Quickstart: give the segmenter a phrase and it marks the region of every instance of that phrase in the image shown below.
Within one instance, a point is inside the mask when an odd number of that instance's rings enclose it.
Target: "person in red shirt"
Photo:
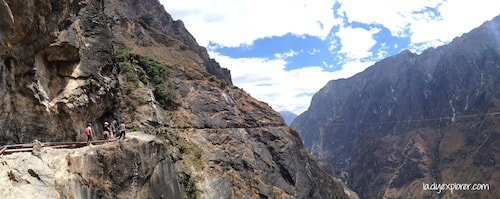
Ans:
[[[87,127],[86,127],[84,131],[85,135],[87,135],[87,145],[89,145],[92,140],[92,136],[93,134],[91,126],[92,124],[89,122]]]

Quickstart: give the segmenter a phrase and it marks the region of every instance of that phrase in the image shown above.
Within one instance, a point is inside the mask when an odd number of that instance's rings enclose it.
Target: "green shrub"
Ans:
[[[139,70],[138,72],[139,80],[145,84],[147,85],[149,84],[149,80],[147,75],[145,71],[143,70]]]
[[[123,49],[118,49],[120,50],[116,50],[115,55],[116,59],[120,62],[124,73],[129,81],[136,83],[136,82],[140,81],[147,85],[152,86],[155,90],[153,92],[157,101],[165,108],[175,105],[175,91],[173,87],[173,83],[170,81],[168,82],[166,81],[172,74],[168,68],[157,61],[151,57],[146,55],[142,55],[132,54]],[[137,70],[137,75],[136,71],[131,63],[134,63],[135,59],[140,67]]]
[[[217,80],[217,79],[215,75],[211,75],[210,77],[209,75],[209,81],[213,82]]]
[[[127,50],[123,49],[119,49],[115,51],[115,58],[120,62],[124,62],[130,60],[130,55]]]
[[[222,79],[220,81],[220,85],[223,89],[224,88],[228,85],[230,84],[226,81]]]
[[[164,139],[169,141],[164,142],[170,158],[176,166],[176,172],[180,183],[184,189],[182,198],[200,198],[200,192],[195,185],[200,182],[200,177],[192,172],[198,172],[202,171],[204,167],[202,159],[203,157],[203,150],[197,145],[189,141],[181,135],[181,132],[173,129],[167,129],[167,131],[163,134],[159,133],[157,135]]]
[[[152,58],[146,55],[135,55],[135,57],[138,61],[138,64],[141,66],[148,78],[144,77],[144,74],[142,73],[139,74],[141,81],[147,84],[149,82],[151,83],[154,88],[154,94],[157,101],[165,108],[167,108],[175,104],[175,92],[173,88],[170,83],[166,83],[166,79],[172,74],[168,69],[168,68]],[[148,79],[149,81],[145,81]]]
[[[127,79],[133,82],[137,82],[138,80],[138,78],[132,65],[128,62],[123,62],[122,65],[123,71],[125,72]]]
[[[199,192],[196,186],[197,180],[192,177],[191,177],[186,180],[188,181],[187,183],[185,193],[186,191],[186,198],[199,198]]]
[[[219,79],[214,75],[210,75],[208,79],[209,79],[209,81],[213,82],[217,82],[219,83],[221,88],[224,88],[230,84],[225,80],[223,79]]]
[[[154,94],[157,101],[162,105],[167,106],[174,105],[175,103],[175,98],[174,100],[175,92],[172,87],[168,89],[162,84],[160,84],[155,86]]]
[[[123,62],[122,65],[123,71],[126,73],[135,73],[135,72],[132,65],[128,62]]]
[[[163,84],[165,82],[164,78],[163,78],[159,76],[154,76],[153,79],[153,83],[156,85]]]
[[[130,102],[130,106],[135,109],[136,107],[137,109],[137,106],[141,103],[137,100],[132,99]]]

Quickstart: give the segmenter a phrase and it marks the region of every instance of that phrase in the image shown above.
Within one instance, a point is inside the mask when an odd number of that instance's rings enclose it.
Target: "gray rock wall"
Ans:
[[[29,152],[18,153],[0,156],[0,168],[2,172],[0,176],[0,196],[8,196],[12,198],[130,198],[182,198],[182,193],[173,164],[167,159],[164,144],[154,137],[140,133],[128,133],[129,139],[123,142],[116,142],[75,149],[61,149],[43,148],[37,157]]]
[[[84,126],[87,122],[105,119],[106,115],[113,115],[113,105],[116,101],[116,72],[112,61],[113,53],[110,37],[110,30],[107,25],[103,12],[103,5],[101,1],[88,0],[84,1],[16,1],[6,0],[15,20],[13,24],[0,23],[0,29],[7,30],[3,35],[3,41],[4,45],[0,46],[0,106],[1,110],[0,115],[0,144],[29,142],[35,139],[46,141],[78,140]]]

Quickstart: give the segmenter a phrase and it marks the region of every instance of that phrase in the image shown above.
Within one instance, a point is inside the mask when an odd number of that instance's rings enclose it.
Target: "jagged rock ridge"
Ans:
[[[23,1],[1,0],[6,2],[13,15],[13,23],[0,22],[2,33],[0,52],[0,108],[0,126],[3,130],[0,136],[0,144],[25,143],[36,139],[42,141],[84,141],[83,129],[88,122],[92,122],[95,131],[100,132],[104,121],[124,122],[129,129],[133,128],[154,135],[163,140],[166,151],[156,150],[161,160],[165,154],[174,166],[183,197],[198,198],[345,198],[344,190],[338,182],[324,172],[313,158],[308,155],[297,134],[285,125],[283,119],[268,105],[256,100],[240,89],[231,85],[230,73],[209,57],[204,48],[199,46],[180,21],[174,21],[157,0],[109,0],[51,1],[47,0]],[[126,198],[122,191],[116,188],[121,178],[102,174],[104,167],[93,167],[76,161],[78,167],[93,169],[79,171],[85,180],[94,171],[103,175],[94,176],[97,183],[87,182],[86,196],[108,198]],[[75,191],[74,187],[60,186],[53,187],[49,185],[44,188],[69,199]],[[158,196],[155,187],[145,180],[142,189],[135,191],[145,198]],[[148,167],[137,167],[137,172],[148,176]],[[133,157],[148,158],[151,154],[143,151]],[[107,157],[99,153],[89,159]],[[129,167],[120,161],[111,161],[121,166]],[[168,98],[166,105],[158,97]],[[108,165],[107,161],[94,163]],[[53,198],[51,194],[39,197]],[[107,193],[101,192],[110,189],[115,191]],[[121,149],[112,146],[111,151]]]
[[[366,70],[350,78],[331,81],[313,97],[310,108],[294,120],[292,127],[299,131],[306,147],[317,157],[343,172],[346,182],[363,198],[436,198],[449,196],[455,198],[494,198],[499,195],[500,177],[499,171],[500,119],[498,115],[500,108],[500,17],[499,16],[466,34],[453,40],[450,44],[433,49],[428,49],[419,55],[406,51],[378,62]],[[491,188],[485,191],[469,191],[437,193],[423,190],[422,183],[480,183],[489,184]]]

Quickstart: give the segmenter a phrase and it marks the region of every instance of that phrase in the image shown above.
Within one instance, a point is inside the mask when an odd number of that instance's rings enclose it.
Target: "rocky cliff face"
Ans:
[[[7,175],[1,175],[0,180],[3,185],[0,189],[0,195],[9,198],[181,198],[182,194],[179,182],[173,164],[168,158],[165,151],[164,143],[154,136],[138,133],[129,133],[129,139],[123,142],[118,142],[77,149],[61,149],[43,148],[37,153],[17,153],[0,157],[1,170]]]
[[[346,182],[363,198],[436,198],[440,197],[467,198],[494,198],[499,195],[500,180],[498,171],[500,159],[498,148],[500,144],[500,120],[498,116],[500,108],[500,39],[500,16],[491,21],[454,40],[448,45],[433,49],[429,49],[418,55],[405,51],[396,56],[384,59],[365,71],[351,78],[331,81],[314,96],[309,109],[294,120],[292,127],[299,131],[305,145],[311,153],[343,172]],[[478,183],[489,184],[490,189],[483,191],[461,191],[438,193],[434,191],[424,191],[421,183]]]
[[[0,115],[0,127],[2,131],[0,138],[2,144],[30,142],[34,139],[44,140],[48,137],[54,140],[74,140],[86,122],[99,120],[102,115],[110,115],[116,101],[117,71],[112,61],[113,53],[110,37],[112,33],[106,25],[102,2],[96,1],[27,1],[19,2],[6,0],[6,4],[13,15],[13,24],[2,23],[2,47],[0,47],[0,68],[1,72],[0,85],[0,94],[2,111]]]
[[[78,175],[79,182],[69,181],[70,185],[62,187],[63,181],[57,181],[57,177],[45,179],[42,188],[49,190],[47,197],[59,195],[63,198],[79,197],[88,198],[125,198],[134,194],[139,198],[178,198],[179,190],[184,198],[346,198],[341,185],[323,171],[314,159],[307,154],[297,133],[286,127],[282,118],[266,104],[255,100],[242,90],[231,85],[230,73],[209,57],[205,49],[199,46],[180,21],[174,21],[157,0],[105,0],[57,1],[43,0],[23,1],[1,0],[1,10],[11,10],[12,18],[2,18],[0,25],[2,43],[0,47],[0,91],[2,111],[0,115],[0,144],[32,142],[35,138],[41,141],[65,141],[84,140],[82,129],[90,120],[96,132],[100,132],[102,122],[115,120],[126,124],[127,128],[139,130],[153,135],[165,142],[151,146],[127,150],[122,147],[137,147],[132,138],[122,144],[97,149],[90,155],[73,156],[71,151],[65,154],[69,172]],[[130,179],[137,179],[140,186],[128,194]],[[171,173],[169,161],[173,164],[179,186]],[[17,193],[23,185],[14,183],[11,188]],[[25,176],[25,170],[20,170],[16,176]],[[26,179],[15,177],[14,182]]]

